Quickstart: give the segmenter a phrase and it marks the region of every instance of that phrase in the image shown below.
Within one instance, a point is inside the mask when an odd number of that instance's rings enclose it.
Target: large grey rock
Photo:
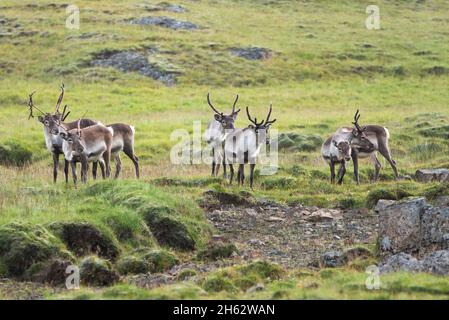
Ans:
[[[231,55],[240,57],[249,60],[263,60],[268,59],[272,56],[272,52],[268,49],[259,47],[248,47],[246,48],[232,48],[230,49],[230,53]]]
[[[439,249],[449,249],[449,207],[429,207],[424,213],[421,220],[422,240],[422,245],[427,247],[428,246],[433,247]]]
[[[449,274],[449,250],[439,250],[441,251],[436,251],[425,258],[422,263],[422,266],[425,272],[427,272],[440,275],[445,275]]]
[[[112,67],[123,72],[136,72],[144,76],[152,78],[163,83],[168,86],[173,86],[176,82],[176,75],[179,73],[172,70],[168,70],[163,66],[156,63],[150,63],[145,52],[133,51],[104,51],[97,54],[90,62],[90,66],[107,67]]]
[[[145,17],[128,19],[128,23],[132,24],[143,25],[153,25],[174,30],[194,30],[199,28],[198,25],[188,21],[180,21],[172,18],[160,16],[149,16]]]
[[[428,205],[424,198],[409,198],[409,199],[398,201],[382,208],[379,212],[379,235],[381,240],[388,238],[390,246],[389,246],[392,253],[398,253],[403,251],[410,252],[418,251],[421,245],[421,217]]]
[[[323,268],[331,268],[340,267],[346,264],[347,260],[346,256],[341,252],[339,251],[331,251],[325,253],[321,255],[320,260],[320,266]]]
[[[418,272],[422,271],[422,263],[416,259],[416,258],[409,254],[403,253],[402,252],[389,257],[384,263],[379,266],[380,273],[386,273],[400,271],[414,272]]]
[[[449,182],[449,170],[447,169],[420,169],[422,170],[417,170],[415,174],[415,179],[420,182],[431,182],[435,181],[444,182]]]

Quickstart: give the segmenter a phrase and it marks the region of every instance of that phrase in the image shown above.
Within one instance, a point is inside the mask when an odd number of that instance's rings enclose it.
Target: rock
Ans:
[[[262,60],[269,59],[272,55],[272,54],[271,50],[265,48],[257,47],[249,47],[245,48],[231,48],[230,51],[231,55],[240,57],[245,59],[252,60]]]
[[[280,217],[274,216],[270,216],[272,217],[268,217],[266,220],[269,222],[281,222],[285,221],[285,219]]]
[[[433,200],[436,206],[443,207],[449,206],[449,196],[443,195],[439,196],[438,196]]]
[[[309,215],[306,218],[307,221],[312,222],[321,222],[330,221],[337,217],[339,213],[338,211],[334,210],[330,210],[320,209],[320,210],[313,212]]]
[[[119,256],[119,248],[116,239],[115,239],[101,231],[96,227],[88,223],[82,222],[55,222],[48,226],[66,245],[72,252],[79,256],[89,255],[93,253],[98,255],[101,257],[114,260]]]
[[[238,206],[248,206],[253,204],[253,200],[251,196],[243,196],[239,194],[228,193],[223,191],[212,190],[208,190],[202,194],[206,203],[208,198],[214,200],[218,200],[220,204],[224,205],[228,205],[232,204]]]
[[[147,56],[149,52],[129,51],[110,51],[106,50],[96,54],[89,64],[90,66],[107,67],[112,67],[123,72],[136,72],[142,75],[163,83],[168,86],[176,85],[176,75],[180,73],[171,68],[167,69],[166,66],[156,63],[150,63]]]
[[[199,28],[198,25],[188,21],[180,21],[172,18],[161,16],[146,16],[148,17],[134,18],[127,20],[129,24],[146,25],[153,25],[171,29],[174,30],[195,30]]]
[[[142,4],[137,6],[137,7],[147,11],[153,12],[154,11],[167,11],[177,13],[184,13],[188,11],[185,7],[182,6],[177,4],[173,4],[165,2],[162,2],[155,5],[154,5],[147,3]]]
[[[421,217],[428,205],[424,198],[412,198],[409,199],[398,201],[385,207],[381,210],[379,210],[379,235],[380,239],[388,238],[391,245],[391,250],[394,254],[402,251],[411,252],[418,251],[421,245]]]
[[[422,263],[415,258],[411,255],[406,253],[401,252],[388,258],[385,262],[380,265],[379,269],[381,273],[386,273],[400,271],[414,272],[418,272],[422,271]]]
[[[423,213],[421,221],[422,245],[427,246],[437,247],[439,249],[445,249],[449,248],[449,242],[447,241],[447,237],[449,234],[449,207],[430,207]]]
[[[265,289],[265,286],[261,283],[259,283],[249,288],[246,292],[249,293],[257,292],[261,291]]]
[[[415,179],[420,182],[432,182],[436,181],[441,182],[449,182],[449,170],[447,169],[420,169],[422,170],[417,170],[415,174]]]
[[[396,203],[396,200],[393,200],[379,199],[374,209],[375,212],[380,212],[384,210],[389,206]]]
[[[449,274],[449,250],[441,250],[432,253],[425,258],[422,263],[424,271],[440,275],[445,275]]]
[[[101,286],[107,286],[116,283],[119,279],[119,275],[112,269],[112,265],[107,261],[93,256],[85,258],[81,263],[80,270],[80,277],[81,283],[86,285]]]
[[[333,268],[340,267],[345,265],[347,261],[345,256],[339,251],[331,251],[325,253],[321,255],[320,259],[320,263],[319,263],[321,268]]]

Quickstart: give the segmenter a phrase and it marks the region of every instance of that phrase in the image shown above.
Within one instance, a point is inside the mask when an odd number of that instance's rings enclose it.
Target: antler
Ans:
[[[210,93],[208,93],[207,96],[207,101],[209,105],[215,113],[222,115],[223,115],[223,113],[218,111],[212,104],[210,100]]]
[[[81,131],[80,126],[81,118],[80,118],[77,123],[77,133],[79,137],[81,135]]]
[[[260,126],[264,124],[264,120],[263,120],[259,123],[257,123],[257,118],[253,118],[255,119],[253,120],[250,115],[248,105],[246,108],[247,115],[249,120],[256,126]]]
[[[232,114],[240,112],[240,108],[238,111],[235,111],[235,107],[239,98],[239,96],[237,93],[236,98],[233,105]]]
[[[58,100],[56,104],[55,111],[55,113],[58,113],[59,112],[59,108],[61,103],[63,99],[64,93],[64,83],[62,83],[60,87],[61,88],[61,92],[59,96]]]
[[[269,112],[265,121],[265,125],[274,123],[277,119],[271,120],[271,121],[269,120],[271,115],[272,109],[272,104],[270,104]]]
[[[30,113],[28,119],[33,118],[34,118],[33,112],[33,108],[37,110],[43,114],[44,116],[45,114],[45,113],[39,109],[39,108],[35,106],[33,102],[32,97],[35,93],[37,91],[33,91],[30,95],[29,93],[29,98],[28,105]]]
[[[362,132],[364,129],[360,127],[360,125],[358,123],[359,118],[360,118],[359,110],[358,108],[354,116],[354,122],[352,122],[356,128],[359,132]]]
[[[61,120],[61,121],[65,121],[65,120],[71,112],[72,111],[70,111],[66,113],[66,112],[68,105],[65,105],[62,113]]]

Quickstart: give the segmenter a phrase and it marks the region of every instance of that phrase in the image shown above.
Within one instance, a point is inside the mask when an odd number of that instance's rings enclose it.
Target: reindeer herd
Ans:
[[[94,181],[97,176],[97,170],[99,164],[103,179],[110,177],[111,171],[110,163],[113,158],[116,167],[114,177],[118,178],[122,168],[120,156],[122,152],[126,154],[134,164],[136,177],[140,177],[139,159],[134,152],[134,140],[135,130],[132,125],[117,123],[105,125],[99,121],[84,118],[71,122],[65,122],[70,113],[67,109],[67,105],[60,111],[61,104],[64,96],[64,85],[62,84],[60,94],[53,114],[44,112],[33,103],[34,92],[29,95],[28,105],[30,114],[29,119],[34,117],[33,111],[36,110],[42,114],[37,117],[44,127],[44,135],[47,149],[53,156],[53,181],[57,181],[60,154],[64,156],[64,169],[65,181],[68,182],[68,173],[70,165],[75,186],[77,185],[77,162],[81,163],[81,182],[87,182],[88,163],[92,163],[92,174]],[[244,172],[244,165],[249,163],[250,173],[250,187],[253,188],[255,166],[262,146],[270,144],[269,129],[276,119],[271,120],[272,107],[271,103],[266,118],[259,122],[256,117],[252,118],[248,107],[246,107],[247,118],[252,123],[243,128],[235,128],[234,124],[240,111],[236,106],[239,96],[237,95],[232,107],[231,113],[225,114],[215,109],[207,93],[207,102],[214,113],[214,117],[207,126],[204,137],[212,151],[212,176],[218,176],[220,165],[223,165],[223,177],[227,179],[227,166],[230,172],[229,181],[231,185],[234,177],[234,166],[238,164],[237,179],[239,185],[243,185],[245,177]],[[376,155],[378,152],[385,157],[393,169],[396,178],[398,178],[396,163],[392,158],[388,145],[390,135],[387,128],[377,125],[360,126],[359,121],[360,115],[357,109],[353,123],[354,127],[341,127],[323,143],[321,151],[322,156],[329,165],[330,169],[331,182],[335,183],[335,166],[340,165],[337,177],[337,183],[341,184],[346,171],[346,162],[353,160],[355,180],[359,184],[358,159],[370,157],[375,167],[374,181],[378,178],[381,165]]]

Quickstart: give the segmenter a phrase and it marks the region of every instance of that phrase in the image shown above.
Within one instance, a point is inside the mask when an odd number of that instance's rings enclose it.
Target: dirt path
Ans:
[[[298,267],[313,266],[316,262],[318,257],[324,252],[338,250],[359,244],[373,243],[377,235],[378,225],[377,216],[365,209],[351,210],[340,210],[301,206],[285,207],[275,204],[268,203],[248,208],[236,206],[221,206],[220,209],[212,210],[206,212],[207,217],[216,228],[220,231],[220,235],[235,243],[239,250],[241,258],[248,261],[258,258],[266,259],[270,261],[279,263],[287,267]]]

